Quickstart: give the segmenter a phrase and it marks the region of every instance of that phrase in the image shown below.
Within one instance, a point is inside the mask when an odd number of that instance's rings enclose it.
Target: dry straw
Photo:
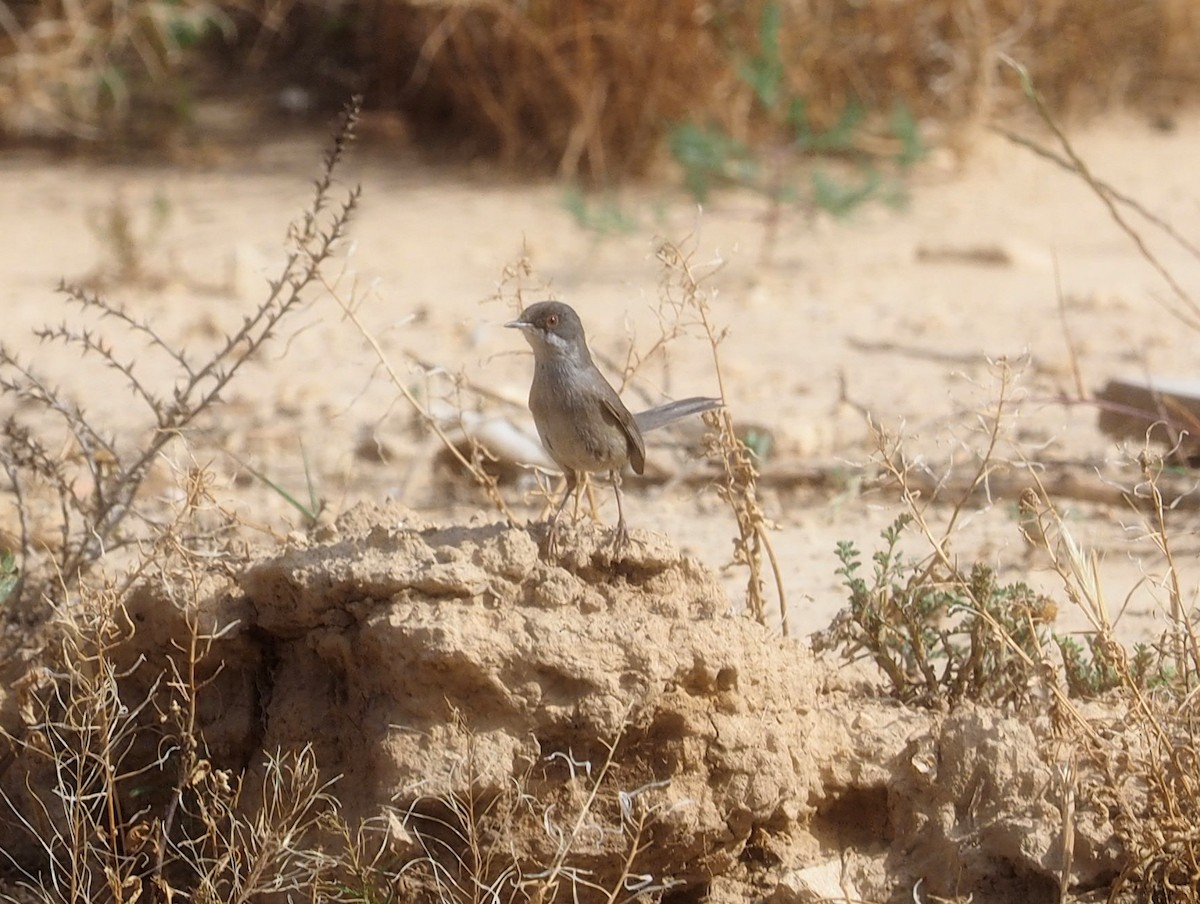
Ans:
[[[402,101],[418,126],[444,137],[449,126],[475,151],[493,152],[505,163],[607,182],[649,168],[671,124],[687,120],[719,126],[736,139],[779,140],[744,74],[747,60],[763,47],[764,11],[773,6],[779,12],[778,29],[769,39],[777,46],[789,96],[803,99],[809,124],[818,130],[834,124],[850,102],[884,114],[900,101],[916,114],[963,126],[1020,106],[1020,87],[999,77],[999,54],[1023,61],[1054,110],[1090,112],[1115,103],[1136,103],[1157,109],[1184,99],[1200,79],[1200,12],[1190,0],[1054,0],[873,0],[861,4],[836,0],[768,0],[646,3],[641,0],[535,0],[527,3],[483,0],[476,2],[392,3],[379,8],[380,26],[368,41],[378,83],[405,86],[383,102]]]
[[[99,139],[129,124],[136,115],[146,119],[146,98],[154,97],[173,104],[189,59],[188,46],[211,28],[221,30],[231,27],[220,3],[197,0],[134,0],[123,2],[60,3],[47,0],[15,4],[0,4],[0,133],[23,138],[73,137]]]
[[[307,69],[327,87],[327,75],[353,57],[355,77],[375,106],[403,108],[419,132],[517,167],[607,182],[651,168],[672,125],[686,121],[717,126],[739,141],[779,143],[782,120],[765,109],[746,74],[747,62],[768,43],[777,48],[788,96],[804,100],[807,123],[818,130],[835,124],[849,103],[885,115],[900,101],[915,114],[966,126],[1020,105],[1019,89],[999,76],[998,57],[1004,53],[1026,65],[1055,112],[1092,111],[1114,103],[1135,103],[1159,112],[1186,98],[1200,81],[1200,10],[1192,0],[723,0],[661,0],[398,0],[370,5],[300,4],[262,0],[140,0],[79,5],[38,0],[0,6],[0,131],[13,136],[104,137],[135,124],[141,134],[156,127],[146,99],[157,99],[160,112],[188,113],[180,100],[198,93],[200,72],[221,73],[221,68],[195,65],[206,56],[214,62],[222,40],[234,42],[235,52],[220,57],[265,75],[295,68],[291,56],[299,43],[322,57]]]

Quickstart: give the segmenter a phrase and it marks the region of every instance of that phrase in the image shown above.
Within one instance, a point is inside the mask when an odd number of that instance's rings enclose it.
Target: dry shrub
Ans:
[[[693,0],[651,3],[622,0],[537,0],[527,3],[499,2],[435,4],[379,3],[378,12],[385,24],[372,44],[375,77],[381,85],[402,84],[412,92],[408,105],[417,123],[439,131],[447,125],[469,138],[475,150],[497,155],[505,165],[556,170],[566,176],[614,177],[643,168],[655,152],[665,124],[713,103],[712,95],[736,90],[717,29]]]
[[[73,607],[60,609],[50,632],[54,638],[16,687],[17,703],[0,729],[3,768],[0,773],[0,900],[60,904],[83,901],[128,904],[141,900],[249,901],[267,894],[343,888],[344,866],[370,860],[363,837],[353,838],[336,816],[339,803],[320,774],[311,748],[270,752],[244,770],[220,769],[210,758],[199,714],[219,691],[212,687],[223,668],[211,652],[221,634],[204,634],[195,608],[186,613],[187,630],[152,662],[134,652],[136,625],[112,592],[86,587]],[[199,583],[204,562],[177,544],[173,563]],[[317,899],[342,900],[335,893]]]
[[[163,467],[168,448],[191,433],[287,317],[302,307],[314,287],[326,283],[322,271],[341,248],[361,191],[356,187],[342,193],[333,176],[353,139],[361,102],[356,96],[348,105],[326,153],[310,206],[289,225],[286,257],[280,274],[269,283],[266,299],[244,315],[207,355],[178,347],[151,322],[100,296],[66,284],[60,288],[83,316],[34,331],[39,340],[70,349],[128,390],[143,418],[141,427],[121,434],[88,413],[80,399],[45,376],[41,368],[0,343],[0,399],[6,406],[0,432],[0,651],[25,642],[22,632],[4,633],[5,620],[23,618],[39,623],[52,606],[100,579],[95,570],[114,574],[120,562],[133,564],[117,585],[123,593],[147,566],[136,559],[169,539],[178,528],[199,545],[221,545],[232,520],[223,512],[214,523],[197,527],[195,513],[208,506],[211,479],[202,467],[189,468],[182,501],[165,518],[160,502],[148,489],[152,473]],[[170,381],[154,379],[146,362],[156,357],[172,367]]]
[[[873,109],[902,100],[915,112],[955,121],[997,108],[1009,111],[1022,102],[1018,86],[1012,79],[1001,89],[996,83],[996,53],[1005,53],[1023,62],[1051,104],[1058,110],[1086,110],[1113,103],[1151,100],[1167,79],[1200,75],[1195,59],[1200,20],[1186,3],[1167,0],[1050,0],[878,0],[857,4],[826,0],[804,3],[792,1],[783,29],[785,54],[794,89],[815,104],[818,118],[826,120],[853,99]]]
[[[219,3],[202,0],[132,0],[123,3],[112,0],[83,4],[38,0],[29,3],[0,5],[0,132],[19,138],[100,138],[149,113],[147,101],[154,100],[165,107],[177,103],[182,88],[181,71],[186,61],[186,51],[212,28],[221,28],[227,23]]]
[[[216,642],[237,623],[214,625],[198,604],[214,563],[225,559],[224,531],[208,523],[213,504],[203,468],[189,470],[168,513],[146,490],[148,476],[169,445],[187,435],[290,313],[301,306],[342,243],[360,192],[335,189],[335,172],[352,139],[359,108],[357,97],[347,107],[315,183],[312,203],[289,225],[287,260],[264,301],[246,313],[210,355],[194,355],[171,344],[153,325],[102,298],[68,287],[67,294],[97,325],[68,321],[37,333],[44,341],[62,344],[118,375],[151,418],[145,431],[116,436],[68,395],[0,347],[0,395],[17,410],[0,424],[2,494],[17,526],[3,537],[7,574],[0,574],[0,659],[13,691],[0,694],[0,899],[47,902],[169,900],[183,887],[189,900],[248,901],[264,894],[310,889],[337,871],[340,861],[306,842],[336,805],[309,749],[267,754],[257,773],[218,768],[200,727],[208,711],[227,700],[226,663],[213,653]],[[136,646],[145,621],[125,607],[135,588],[147,577],[165,582],[175,607],[186,612],[182,629],[144,653]],[[177,375],[165,390],[142,376],[146,347],[173,360]],[[103,326],[141,343],[143,355],[129,359]],[[63,437],[78,451],[59,455]],[[26,608],[38,619],[16,622]],[[356,850],[346,855],[361,863],[365,854]]]
[[[494,154],[504,163],[604,181],[646,170],[670,125],[686,119],[720,125],[733,137],[755,140],[773,128],[744,73],[748,61],[763,48],[761,27],[768,0],[711,3],[628,0],[409,2],[378,0],[361,37],[370,82],[382,104],[403,103],[418,127],[444,138],[448,131],[464,139],[468,151]],[[1200,11],[1188,0],[873,0],[861,4],[838,0],[781,0],[776,42],[790,95],[804,99],[807,121],[817,129],[831,127],[851,102],[884,113],[900,100],[915,113],[956,123],[1015,108],[1021,102],[1019,87],[1012,78],[999,85],[996,54],[1005,53],[1024,63],[1055,110],[1087,112],[1122,101],[1156,106],[1182,100],[1200,80]]]
[[[1041,481],[1041,469],[1011,437],[1011,419],[1021,403],[1006,365],[998,369],[998,403],[963,435],[966,469],[975,474],[966,493],[922,486],[916,474],[937,465],[905,454],[903,436],[878,434],[880,462],[906,510],[872,560],[875,579],[860,579],[858,628],[848,634],[842,617],[819,639],[822,646],[834,637],[849,657],[868,649],[898,698],[954,706],[964,700],[1015,709],[1039,735],[1046,763],[1058,777],[1063,822],[1061,862],[1057,864],[1063,900],[1087,899],[1072,868],[1075,842],[1099,836],[1120,870],[1105,879],[1108,901],[1200,902],[1200,777],[1200,729],[1195,702],[1200,680],[1200,642],[1195,629],[1196,609],[1179,549],[1183,520],[1172,515],[1179,500],[1160,484],[1164,460],[1145,451],[1139,458],[1140,477],[1126,488],[1128,510],[1142,520],[1133,547],[1144,551],[1145,578],[1125,596],[1121,610],[1146,589],[1167,613],[1165,628],[1155,642],[1127,645],[1117,634],[1118,615],[1109,602],[1122,597],[1099,579],[1099,554],[1073,536],[1074,527]],[[1054,596],[1002,592],[995,580],[978,581],[979,568],[966,569],[958,552],[967,522],[996,504],[968,505],[973,491],[986,489],[1005,469],[1024,468],[1034,485],[1021,499],[1021,534],[1062,585]],[[1070,635],[1055,630],[1056,599],[1085,617],[1090,629]],[[904,565],[895,540],[906,525],[921,541],[922,557]],[[1095,848],[1080,852],[1081,860],[1097,857]],[[853,586],[855,566],[842,571]]]
[[[763,106],[746,74],[747,65],[763,48],[764,11],[778,10],[779,26],[771,35],[790,97],[804,99],[807,122],[815,129],[832,127],[850,103],[884,114],[899,100],[915,113],[956,123],[1015,108],[1020,93],[1012,78],[1000,85],[996,54],[1005,53],[1025,64],[1056,111],[1088,111],[1124,101],[1159,108],[1184,100],[1200,81],[1200,11],[1191,0],[751,0],[382,0],[344,5],[327,0],[139,0],[82,5],[35,0],[21,5],[0,5],[0,129],[9,135],[101,137],[148,118],[147,99],[186,117],[189,96],[198,89],[197,56],[254,72],[256,85],[305,78],[322,97],[330,82],[367,91],[379,107],[402,107],[425,137],[456,140],[468,154],[493,156],[508,166],[606,182],[647,171],[672,125],[687,120],[716,125],[743,141],[779,141],[783,118]],[[215,33],[238,40],[230,55],[202,39]],[[297,52],[310,64],[297,72]]]

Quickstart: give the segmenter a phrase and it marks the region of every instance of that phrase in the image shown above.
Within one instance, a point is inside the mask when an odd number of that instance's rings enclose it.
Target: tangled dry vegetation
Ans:
[[[1115,6],[1081,0],[1045,4],[1026,0],[956,0],[849,3],[835,2],[670,3],[658,6],[613,0],[606,2],[395,4],[379,8],[385,25],[372,45],[382,83],[407,88],[415,123],[444,130],[448,123],[509,164],[532,166],[603,183],[643,170],[653,161],[670,126],[684,122],[716,125],[734,140],[758,146],[787,143],[799,116],[814,133],[832,129],[853,106],[884,115],[861,137],[861,150],[886,154],[885,115],[900,103],[918,117],[931,117],[953,127],[978,123],[1021,104],[1020,91],[999,85],[996,58],[1002,52],[1025,62],[1056,111],[1083,111],[1118,102],[1170,107],[1193,89],[1199,75],[1195,54],[1200,22],[1188,0],[1149,0]],[[773,115],[778,94],[798,99],[802,107],[785,116]]]
[[[994,406],[972,437],[976,474],[957,498],[925,494],[901,437],[880,430],[876,470],[908,508],[868,558],[847,543],[840,551],[848,608],[812,648],[768,627],[786,608],[756,490],[756,464],[725,413],[711,423],[719,495],[732,508],[748,587],[734,614],[714,574],[658,537],[642,536],[617,560],[594,528],[575,527],[557,560],[545,557],[538,528],[512,522],[429,525],[398,509],[361,506],[272,548],[245,549],[230,517],[211,502],[203,468],[175,468],[173,506],[146,494],[148,476],[197,441],[191,430],[303,299],[330,286],[325,271],[346,234],[359,192],[340,192],[335,175],[357,120],[352,106],[329,152],[310,207],[289,229],[289,258],[267,297],[202,361],[185,354],[104,299],[66,288],[77,314],[43,334],[116,377],[148,413],[143,436],[110,436],[73,398],[5,351],[1,387],[14,406],[4,425],[5,502],[0,583],[5,623],[0,711],[0,897],[13,901],[549,901],[1068,900],[1197,900],[1200,814],[1195,689],[1200,682],[1200,644],[1175,553],[1175,503],[1159,457],[1147,450],[1126,496],[1163,564],[1170,619],[1159,641],[1129,650],[1118,637],[1094,565],[1007,430],[1015,376],[999,367]],[[1002,467],[1024,469],[1032,484],[1022,503],[1022,530],[1052,561],[1063,591],[1052,599],[959,559],[950,549],[973,499]],[[663,309],[703,329],[720,349],[704,281],[680,246],[663,246]],[[122,344],[129,337],[174,361],[177,377],[169,390],[146,384]],[[441,435],[486,498],[507,511],[484,447],[460,448]],[[1055,609],[1078,606],[1092,625],[1086,646],[1055,634]],[[836,659],[867,659],[885,679],[882,691],[841,678]]]
[[[1194,93],[1199,76],[1200,16],[1191,0],[1134,0],[1118,4],[1085,0],[884,0],[854,4],[832,0],[646,4],[637,0],[323,3],[136,0],[83,6],[39,0],[0,7],[0,127],[13,137],[141,135],[189,121],[197,99],[239,67],[265,84],[305,82],[320,95],[332,78],[343,95],[363,91],[373,109],[401,110],[420,134],[516,165],[607,184],[651,166],[673,130],[686,123],[718,130],[732,142],[770,148],[804,143],[803,136],[836,128],[853,109],[875,117],[853,143],[856,151],[884,157],[895,149],[886,121],[897,107],[957,130],[1020,105],[1020,90],[998,79],[997,57],[1004,54],[1025,63],[1056,113],[1086,112],[1121,102],[1164,114]]]

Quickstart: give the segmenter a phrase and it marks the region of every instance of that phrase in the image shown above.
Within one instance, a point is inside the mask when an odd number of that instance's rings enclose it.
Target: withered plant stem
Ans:
[[[781,631],[786,636],[790,634],[786,592],[778,559],[770,540],[767,520],[758,498],[758,472],[749,449],[736,435],[720,364],[719,349],[724,333],[713,321],[709,307],[709,296],[692,266],[689,254],[674,242],[662,242],[656,255],[665,268],[662,292],[678,309],[687,308],[695,311],[709,341],[721,399],[727,405],[720,410],[705,415],[706,422],[716,427],[715,452],[723,467],[723,482],[718,491],[733,513],[739,534],[734,541],[734,561],[746,566],[748,572],[746,592],[747,608],[761,624],[768,624],[763,563],[764,554],[770,568],[776,591]]]

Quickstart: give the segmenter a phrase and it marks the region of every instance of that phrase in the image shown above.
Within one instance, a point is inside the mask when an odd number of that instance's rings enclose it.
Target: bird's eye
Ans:
[[[558,325],[559,317],[557,314],[551,314],[547,316],[545,321],[546,327],[552,329]]]

